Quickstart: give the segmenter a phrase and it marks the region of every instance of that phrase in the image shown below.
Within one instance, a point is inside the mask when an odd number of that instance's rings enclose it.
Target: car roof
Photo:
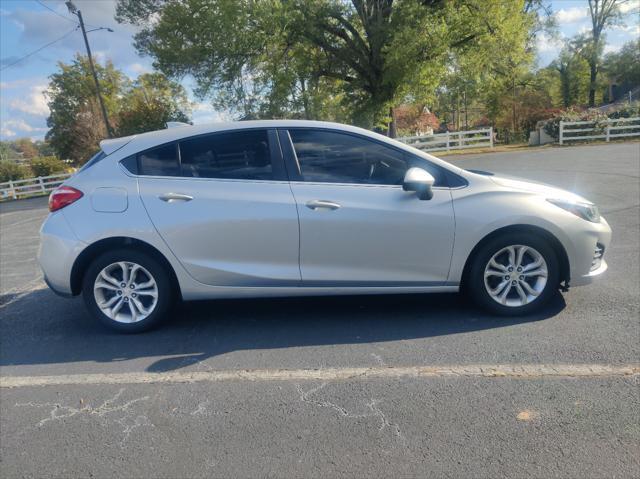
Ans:
[[[125,146],[128,154],[193,136],[225,131],[259,128],[318,128],[355,133],[375,139],[412,152],[454,170],[460,169],[433,156],[388,137],[365,129],[340,123],[308,120],[253,120],[249,121],[224,122],[193,125],[175,126],[170,128],[119,138],[103,140],[99,143],[101,148],[107,156]]]
[[[304,127],[327,128],[338,130],[357,132],[365,135],[372,132],[356,127],[337,123],[305,120],[256,120],[250,121],[223,122],[194,125],[187,124],[125,137],[105,140],[99,144],[106,154],[110,154],[126,144],[133,142],[138,146],[140,150],[185,138],[198,135],[223,131],[258,128],[285,128]]]

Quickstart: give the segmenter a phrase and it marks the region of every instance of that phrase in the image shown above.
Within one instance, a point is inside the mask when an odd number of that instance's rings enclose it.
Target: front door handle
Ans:
[[[175,193],[166,193],[159,196],[159,199],[163,201],[171,203],[171,202],[178,201],[189,201],[193,200],[193,197],[185,194]]]
[[[313,210],[322,209],[336,210],[342,206],[340,204],[332,201],[324,200],[311,200],[306,203],[307,207]]]

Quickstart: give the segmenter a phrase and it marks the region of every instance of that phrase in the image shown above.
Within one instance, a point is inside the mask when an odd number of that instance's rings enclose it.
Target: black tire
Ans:
[[[559,285],[559,262],[557,256],[548,241],[542,237],[534,234],[516,233],[509,233],[490,240],[477,251],[471,261],[469,273],[465,279],[464,289],[474,301],[479,306],[493,314],[503,316],[521,316],[530,314],[540,310],[558,293]],[[514,245],[521,245],[530,247],[537,251],[545,260],[547,267],[547,283],[537,297],[527,304],[520,306],[506,306],[493,299],[485,286],[484,275],[485,269],[492,257],[502,249]]]
[[[150,330],[168,318],[175,297],[169,272],[163,265],[147,253],[132,249],[118,249],[103,253],[92,261],[84,274],[82,286],[82,295],[87,308],[93,316],[109,328],[125,333],[137,333]],[[103,269],[116,262],[130,262],[141,266],[154,278],[157,288],[157,302],[151,313],[145,318],[136,322],[128,323],[120,322],[107,316],[98,306],[94,293],[94,283]]]

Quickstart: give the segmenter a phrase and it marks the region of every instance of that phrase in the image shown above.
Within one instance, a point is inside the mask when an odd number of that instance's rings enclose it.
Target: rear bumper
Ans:
[[[37,258],[44,275],[46,284],[56,293],[63,296],[72,296],[71,281],[71,271],[75,260],[84,247],[84,243],[78,240],[61,212],[57,212],[49,215],[43,224],[40,231],[40,245]]]

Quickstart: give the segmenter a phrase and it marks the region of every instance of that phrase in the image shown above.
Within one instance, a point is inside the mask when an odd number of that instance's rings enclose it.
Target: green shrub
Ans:
[[[609,118],[613,119],[626,118],[640,117],[640,102],[636,102],[624,105],[615,111],[610,113],[609,114]]]
[[[65,172],[68,166],[61,160],[54,156],[48,156],[46,157],[39,157],[35,158],[30,161],[30,166],[34,176],[47,176],[59,173]]]
[[[9,160],[2,160],[0,163],[0,182],[14,181],[30,177],[31,172],[28,168],[13,161]]]
[[[581,111],[571,108],[557,114],[552,118],[548,120],[544,123],[544,131],[553,138],[557,140],[559,139],[559,129],[561,121],[569,122],[582,121],[586,121],[593,122],[595,134],[603,133],[605,130],[608,118],[606,114],[596,109]]]

